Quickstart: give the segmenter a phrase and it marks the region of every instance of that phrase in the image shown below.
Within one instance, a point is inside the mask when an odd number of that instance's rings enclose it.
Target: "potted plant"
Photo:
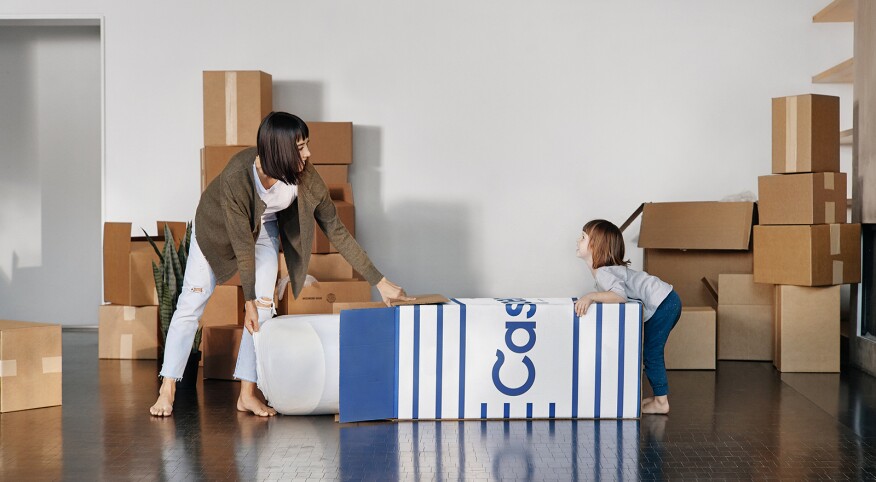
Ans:
[[[182,291],[183,282],[190,245],[192,225],[190,221],[186,226],[186,234],[177,247],[169,226],[165,223],[164,230],[164,246],[161,250],[144,230],[146,236],[159,258],[159,263],[152,262],[153,271],[158,299],[159,324],[161,336],[160,347],[162,352],[165,345],[167,334],[173,314],[176,309],[178,299]],[[198,327],[181,383],[176,386],[195,386],[197,379],[197,371],[201,356],[199,348],[201,340],[202,330]],[[159,356],[159,363],[163,360],[163,356]]]

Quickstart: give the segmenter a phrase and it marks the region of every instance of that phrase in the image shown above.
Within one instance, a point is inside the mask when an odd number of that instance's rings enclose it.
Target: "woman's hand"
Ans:
[[[410,301],[415,298],[408,297],[404,290],[399,286],[391,282],[387,278],[383,277],[377,284],[376,287],[380,293],[383,301],[387,306],[391,306],[391,302],[399,300],[406,301]]]
[[[256,306],[255,300],[249,300],[245,302],[245,312],[244,325],[251,335],[252,334],[259,331],[259,317],[258,310]]]
[[[586,294],[581,296],[575,303],[575,312],[578,317],[582,317],[586,314],[587,310],[594,300],[592,299],[591,294]]]

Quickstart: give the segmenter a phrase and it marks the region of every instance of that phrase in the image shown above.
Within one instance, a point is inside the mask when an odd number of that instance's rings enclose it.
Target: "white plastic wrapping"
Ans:
[[[340,315],[289,315],[274,318],[262,324],[259,331],[253,335],[257,362],[258,385],[272,407],[280,413],[290,415],[337,414],[339,406],[339,325]]]

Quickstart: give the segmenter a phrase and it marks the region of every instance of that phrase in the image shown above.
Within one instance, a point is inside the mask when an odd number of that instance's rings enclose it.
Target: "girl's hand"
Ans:
[[[259,317],[257,308],[254,300],[250,300],[245,302],[245,312],[244,325],[251,335],[252,334],[259,331]]]
[[[409,301],[413,300],[415,298],[408,297],[403,289],[399,286],[394,284],[384,277],[380,280],[376,286],[381,295],[383,301],[387,306],[391,306],[391,302],[396,300]]]
[[[575,302],[575,312],[577,316],[581,317],[585,315],[589,307],[593,302],[593,301],[589,294],[585,294]]]

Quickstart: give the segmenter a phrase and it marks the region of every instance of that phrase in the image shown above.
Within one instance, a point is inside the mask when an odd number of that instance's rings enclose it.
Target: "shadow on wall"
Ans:
[[[273,110],[278,111],[284,111],[298,116],[306,121],[323,121],[324,87],[323,82],[311,81],[301,81],[279,80],[274,79],[273,84]]]

